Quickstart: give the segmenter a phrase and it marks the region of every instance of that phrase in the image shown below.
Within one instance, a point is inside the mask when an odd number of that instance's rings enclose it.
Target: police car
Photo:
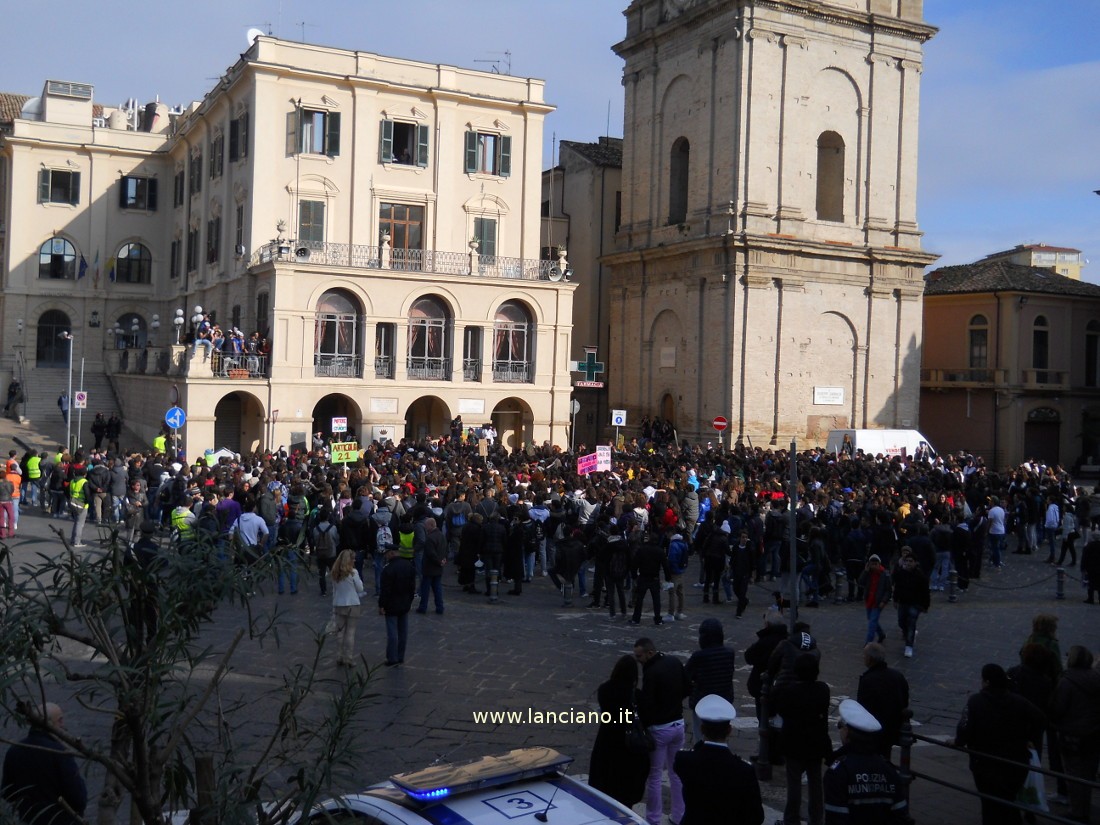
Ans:
[[[621,823],[625,825],[645,825],[645,820],[604,794],[564,774],[573,759],[547,747],[517,749],[506,754],[441,765],[391,776],[389,781],[357,793],[322,802],[298,823],[355,823],[359,825],[535,825],[540,822],[555,825],[585,825],[589,823]]]

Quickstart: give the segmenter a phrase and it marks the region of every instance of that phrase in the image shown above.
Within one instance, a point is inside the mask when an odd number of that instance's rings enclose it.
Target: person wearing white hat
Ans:
[[[842,747],[834,753],[834,761],[823,776],[825,825],[900,825],[909,821],[907,799],[904,786],[897,769],[877,752],[877,734],[883,729],[876,718],[854,699],[844,699],[839,706]]]
[[[753,768],[730,750],[726,743],[736,711],[728,700],[715,694],[709,694],[698,701],[694,711],[700,720],[703,737],[690,751],[681,751],[675,757],[674,770],[682,782],[685,809],[680,825],[705,825],[720,822],[726,825],[761,825],[764,819],[759,784]]]

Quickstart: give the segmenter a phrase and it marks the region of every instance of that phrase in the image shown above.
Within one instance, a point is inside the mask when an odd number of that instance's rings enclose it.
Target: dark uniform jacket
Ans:
[[[64,799],[67,805],[79,814],[84,814],[87,802],[87,791],[76,760],[64,751],[63,745],[44,730],[33,729],[25,739],[8,750],[3,765],[2,798],[11,803],[22,819],[28,822],[48,822],[54,825],[75,825],[83,821],[80,817],[69,815],[57,800]]]
[[[398,557],[389,561],[382,570],[380,580],[379,606],[387,616],[398,616],[409,613],[415,593],[416,574],[412,561]]]
[[[899,825],[908,821],[908,808],[901,779],[896,768],[878,753],[857,752],[846,747],[838,751],[837,758],[825,773],[823,781],[825,818],[826,825]]]
[[[857,701],[878,720],[882,727],[880,739],[882,746],[898,744],[904,711],[909,706],[909,685],[903,674],[882,663],[873,665],[861,675],[857,693]]]
[[[765,816],[758,782],[752,767],[733,753],[724,744],[699,742],[692,750],[677,752],[673,768],[682,781],[685,810],[681,825],[761,825]]]

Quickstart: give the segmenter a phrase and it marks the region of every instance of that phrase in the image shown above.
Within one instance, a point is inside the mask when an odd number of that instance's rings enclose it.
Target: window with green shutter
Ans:
[[[472,174],[484,174],[505,177],[510,176],[511,164],[511,136],[485,132],[467,131],[465,135],[465,172]]]
[[[67,170],[41,169],[39,173],[38,184],[38,202],[75,205],[79,204],[80,186],[80,173]]]
[[[304,108],[299,108],[287,113],[286,150],[287,155],[304,154],[321,154],[334,157],[340,154],[340,138],[341,118],[340,113],[323,111]]]
[[[379,157],[380,162],[424,167],[428,165],[430,130],[428,125],[388,120],[382,120],[380,126]]]

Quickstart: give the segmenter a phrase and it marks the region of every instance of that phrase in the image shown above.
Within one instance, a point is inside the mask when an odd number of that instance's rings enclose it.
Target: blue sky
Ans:
[[[609,48],[625,34],[624,0],[402,0],[393,3],[374,0],[199,0],[172,4],[133,0],[100,0],[96,4],[64,0],[51,6],[53,23],[64,20],[68,46],[46,48],[34,33],[43,23],[38,3],[17,3],[5,11],[6,31],[23,33],[6,41],[0,89],[38,95],[46,78],[93,83],[97,101],[113,105],[133,96],[143,103],[157,96],[172,106],[200,98],[246,47],[246,29],[256,26],[282,37],[435,62],[489,69],[495,59],[503,71],[509,50],[512,74],[545,78],[548,100],[559,108],[547,121],[547,164],[551,139],[589,141],[603,134],[622,135],[621,62]],[[1077,247],[1096,262],[1086,268],[1086,279],[1100,283],[1100,174],[1100,57],[1096,49],[1100,0],[1056,0],[1040,4],[1023,0],[925,0],[925,19],[941,30],[927,45],[922,83],[918,215],[926,249],[942,254],[940,264],[965,263],[1021,242]]]

